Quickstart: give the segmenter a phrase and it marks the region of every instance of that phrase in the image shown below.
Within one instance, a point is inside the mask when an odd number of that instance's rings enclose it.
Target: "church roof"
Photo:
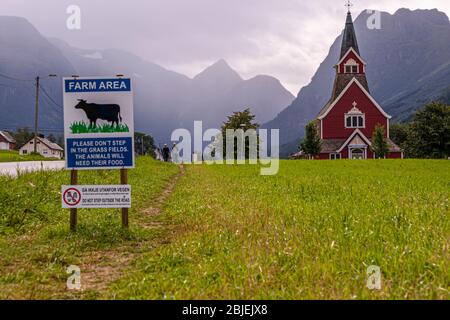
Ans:
[[[318,116],[318,119],[323,119],[337,103],[343,96],[347,90],[351,87],[351,85],[355,83],[373,104],[386,118],[391,119],[392,117],[384,111],[382,107],[378,104],[370,94],[363,84],[358,80],[358,77],[352,77],[352,79],[348,82],[347,86],[343,89],[337,98],[333,100],[333,98],[328,102],[320,112]]]
[[[355,29],[354,28],[352,16],[350,12],[348,12],[346,22],[345,29],[343,35],[340,58],[342,59],[348,51],[351,47],[352,48],[360,55],[359,49],[357,41]]]
[[[321,141],[321,153],[334,153],[342,146],[345,141],[345,139],[324,139],[322,140]]]
[[[321,139],[321,153],[338,153],[342,151],[349,143],[351,139],[353,139],[357,136],[362,138],[368,142],[368,146],[370,146],[370,140],[362,134],[362,132],[358,130],[356,131],[347,139]],[[404,151],[389,138],[387,138],[388,148],[389,148],[389,152],[394,153],[402,152]]]

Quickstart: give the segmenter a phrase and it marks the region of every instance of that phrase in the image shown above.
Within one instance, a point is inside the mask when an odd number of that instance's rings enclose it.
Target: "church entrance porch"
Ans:
[[[354,148],[350,147],[349,150],[350,159],[356,160],[360,160],[367,159],[367,149],[365,148]]]

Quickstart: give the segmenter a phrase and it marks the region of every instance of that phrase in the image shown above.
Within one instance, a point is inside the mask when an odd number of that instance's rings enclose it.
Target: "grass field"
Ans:
[[[186,171],[171,195],[163,204],[163,212],[156,216],[146,209],[179,168],[142,158],[130,176],[135,204],[131,217],[132,229],[127,232],[120,230],[119,213],[95,210],[81,213],[79,234],[68,234],[68,212],[60,209],[59,186],[68,180],[68,173],[51,174],[38,173],[25,176],[16,181],[0,181],[0,298],[86,298],[133,299],[449,299],[450,269],[449,243],[450,239],[450,161],[393,160],[365,161],[282,161],[278,176],[260,176],[258,166],[186,166]],[[82,270],[99,264],[97,276],[106,280],[118,266],[124,272],[103,287],[94,285],[93,289],[78,293],[65,291],[66,267],[71,264],[80,265]],[[373,291],[366,288],[367,268],[370,264],[380,266],[382,273],[382,289]],[[91,177],[82,175],[80,183],[111,183],[118,179],[117,174],[101,172]],[[91,281],[92,273],[87,273],[83,281]]]
[[[16,151],[5,151],[1,150],[0,153],[0,162],[17,162],[30,161],[34,161],[53,160],[40,156],[42,155],[36,155],[36,154],[24,156],[18,154],[20,153]]]
[[[177,167],[141,157],[137,162],[137,168],[129,173],[129,180],[133,187],[133,208],[130,213],[130,219],[134,225],[130,231],[121,230],[120,210],[80,210],[78,233],[73,235],[68,231],[69,211],[61,209],[61,185],[67,185],[70,181],[70,175],[67,171],[53,172],[39,172],[20,176],[17,180],[0,176],[0,299],[40,299],[63,298],[97,298],[97,292],[72,293],[66,291],[66,268],[70,265],[101,264],[100,258],[111,252],[115,253],[115,263],[119,263],[121,253],[130,254],[138,249],[135,244],[159,237],[164,230],[143,228],[138,212],[148,205],[174,174],[178,172]],[[94,175],[89,172],[80,172],[79,184],[116,184],[120,181],[118,171],[97,171]]]
[[[89,125],[82,121],[83,122],[78,122],[72,123],[70,127],[72,134],[98,133],[106,133],[125,132],[129,132],[129,128],[127,125],[121,124],[117,125],[117,126],[109,124],[104,124],[93,127]]]

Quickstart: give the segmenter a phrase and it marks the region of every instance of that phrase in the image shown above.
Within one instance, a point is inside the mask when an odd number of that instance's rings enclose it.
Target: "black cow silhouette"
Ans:
[[[119,125],[119,122],[122,123],[121,110],[120,106],[116,104],[101,104],[89,103],[85,100],[79,99],[79,103],[75,107],[75,109],[82,109],[85,113],[90,122],[90,127],[97,127],[97,119],[105,120],[109,122],[114,126],[114,124]]]

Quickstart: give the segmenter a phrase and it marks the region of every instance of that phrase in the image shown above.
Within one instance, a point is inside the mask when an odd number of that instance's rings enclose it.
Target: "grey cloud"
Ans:
[[[1,0],[0,7],[2,14],[23,16],[31,21],[44,35],[60,38],[75,46],[94,49],[117,48],[131,51],[146,59],[188,74],[192,76],[206,66],[223,57],[245,77],[249,77],[263,73],[275,76],[295,94],[301,86],[308,83],[318,65],[326,55],[331,44],[342,29],[345,17],[345,1],[318,0],[309,2],[298,0],[142,0],[113,1],[109,0],[42,0],[38,1],[20,0]],[[372,8],[393,12],[400,7],[419,8],[429,8],[436,7],[445,12],[450,13],[450,2],[445,0],[361,0],[356,3],[353,9],[357,13],[366,8]],[[69,4],[78,4],[82,10],[82,31],[68,31],[65,26],[66,15],[65,10]]]

